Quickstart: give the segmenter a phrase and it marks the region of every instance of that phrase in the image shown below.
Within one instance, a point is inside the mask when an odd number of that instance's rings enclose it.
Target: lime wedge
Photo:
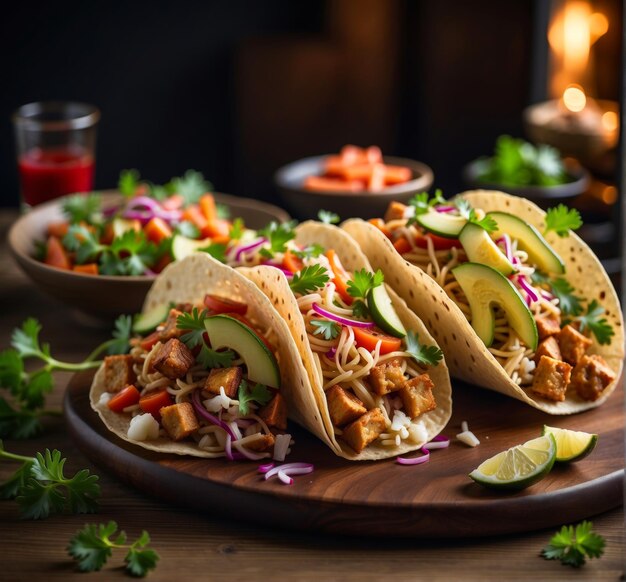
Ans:
[[[549,433],[497,454],[485,461],[469,474],[470,478],[488,488],[512,490],[520,490],[536,482],[546,476],[555,462],[557,446],[553,435]]]
[[[584,432],[558,428],[544,425],[542,435],[552,434],[555,439],[557,447],[556,462],[572,462],[580,460],[590,454],[596,446],[598,439],[598,435]]]

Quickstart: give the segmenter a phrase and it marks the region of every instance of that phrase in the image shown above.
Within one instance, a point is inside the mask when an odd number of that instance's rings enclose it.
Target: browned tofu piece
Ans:
[[[587,349],[593,342],[570,325],[566,325],[559,334],[558,340],[563,360],[575,366],[585,353]]]
[[[604,359],[598,355],[583,355],[578,363],[572,371],[571,387],[575,389],[579,396],[584,399],[594,401],[600,397],[603,391],[611,382],[615,380],[616,374],[608,365]]]
[[[157,370],[170,379],[175,379],[180,378],[186,374],[193,364],[195,359],[192,353],[186,345],[176,338],[172,338],[164,344],[160,346],[152,361],[153,368]]]
[[[211,370],[206,380],[204,389],[214,394],[220,394],[220,388],[223,387],[226,395],[230,398],[236,398],[237,392],[242,379],[242,369],[236,366],[235,367],[223,368],[215,368]]]
[[[286,430],[287,426],[287,406],[285,400],[278,392],[267,404],[258,411],[258,416],[269,426],[274,427],[280,430]]]
[[[170,339],[175,338],[180,338],[186,331],[177,327],[177,318],[184,313],[177,309],[171,309],[167,318],[163,325],[158,327],[157,330],[160,341],[165,342]]]
[[[539,337],[540,341],[550,336],[557,334],[561,331],[560,322],[558,318],[554,317],[549,317],[547,318],[540,318],[536,319],[536,323]]]
[[[375,393],[381,396],[401,389],[405,383],[406,379],[402,370],[399,358],[394,358],[372,368],[369,375],[369,381],[371,386]]]
[[[272,434],[265,434],[256,440],[251,441],[250,443],[246,444],[246,448],[253,451],[261,452],[266,450],[274,445],[275,439]]]
[[[559,346],[558,342],[554,336],[549,336],[539,343],[539,344],[534,357],[535,362],[539,362],[541,356],[545,356],[544,355],[556,360],[563,360]]]
[[[554,359],[544,355],[540,359],[534,374],[532,390],[539,395],[551,400],[558,401],[563,401],[570,381],[572,366],[565,362]]]
[[[134,358],[130,355],[113,355],[104,358],[104,381],[107,392],[116,393],[120,391],[130,384],[133,384],[136,380],[136,375],[133,369]]]
[[[349,391],[345,390],[338,385],[335,385],[326,392],[327,401],[332,422],[334,426],[341,427],[355,420],[365,414],[367,411],[362,401]]]
[[[399,393],[403,403],[405,413],[412,419],[413,419],[424,413],[436,408],[436,404],[434,396],[432,392],[434,385],[428,374],[422,374],[406,382],[404,387]]]
[[[400,202],[396,201],[392,201],[389,205],[384,216],[384,221],[388,222],[392,220],[400,219],[404,218],[404,214],[406,210],[407,206]]]
[[[199,428],[198,422],[194,412],[192,404],[188,402],[184,402],[164,407],[160,409],[161,419],[162,426],[163,426],[172,440],[178,441],[187,437]]]
[[[374,408],[366,413],[343,429],[342,437],[352,449],[359,453],[367,446],[382,434],[386,427],[385,418],[380,409]]]

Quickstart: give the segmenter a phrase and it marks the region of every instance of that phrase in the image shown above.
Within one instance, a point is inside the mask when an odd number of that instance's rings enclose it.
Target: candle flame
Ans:
[[[570,85],[564,90],[562,98],[564,106],[571,112],[580,112],[586,107],[586,96],[583,88],[579,85]]]
[[[604,127],[607,131],[616,131],[618,128],[619,122],[617,113],[614,111],[606,111],[602,116],[602,123]]]

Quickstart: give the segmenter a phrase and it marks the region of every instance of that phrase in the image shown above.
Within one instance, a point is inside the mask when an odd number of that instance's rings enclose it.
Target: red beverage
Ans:
[[[35,148],[26,152],[19,157],[18,164],[21,181],[22,197],[25,203],[32,206],[68,194],[80,192],[88,192],[93,189],[95,164],[93,156],[81,148],[69,148],[43,149]]]

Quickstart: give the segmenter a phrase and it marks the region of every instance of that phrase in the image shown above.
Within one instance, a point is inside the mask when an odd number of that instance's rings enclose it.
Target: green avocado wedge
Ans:
[[[401,338],[406,336],[406,330],[395,310],[385,286],[382,284],[371,289],[368,294],[368,306],[374,321],[381,329],[392,336]]]
[[[506,233],[512,238],[517,240],[519,248],[525,251],[528,255],[530,263],[535,265],[542,271],[548,273],[565,274],[565,268],[564,262],[548,243],[537,229],[520,218],[512,214],[504,212],[490,212],[486,215],[496,220],[498,227],[498,231],[492,235],[496,238]]]
[[[472,223],[467,223],[464,227],[459,235],[459,239],[465,251],[470,262],[485,264],[492,267],[504,275],[509,275],[517,271],[505,254],[501,251],[486,231],[481,227]]]
[[[496,303],[505,311],[510,325],[527,347],[536,350],[538,342],[538,333],[536,324],[532,314],[526,305],[521,295],[511,282],[494,268],[482,264],[466,262],[451,270],[468,299],[471,312],[471,325],[479,337],[488,348],[493,342],[494,336],[495,318],[492,306]]]
[[[466,217],[445,213],[441,213],[431,209],[431,210],[423,214],[415,216],[415,221],[425,230],[441,237],[457,239],[461,231],[468,221]]]
[[[205,327],[207,331],[212,349],[217,350],[223,348],[228,348],[237,352],[244,362],[247,368],[247,376],[250,381],[266,385],[270,387],[279,388],[281,382],[278,364],[274,355],[268,348],[263,341],[255,332],[242,322],[226,314],[221,314],[208,317],[205,321]]]
[[[163,323],[166,320],[173,305],[172,303],[166,303],[164,304],[158,305],[147,312],[139,314],[134,320],[132,327],[132,332],[140,334],[146,334],[155,330],[159,324]]]

